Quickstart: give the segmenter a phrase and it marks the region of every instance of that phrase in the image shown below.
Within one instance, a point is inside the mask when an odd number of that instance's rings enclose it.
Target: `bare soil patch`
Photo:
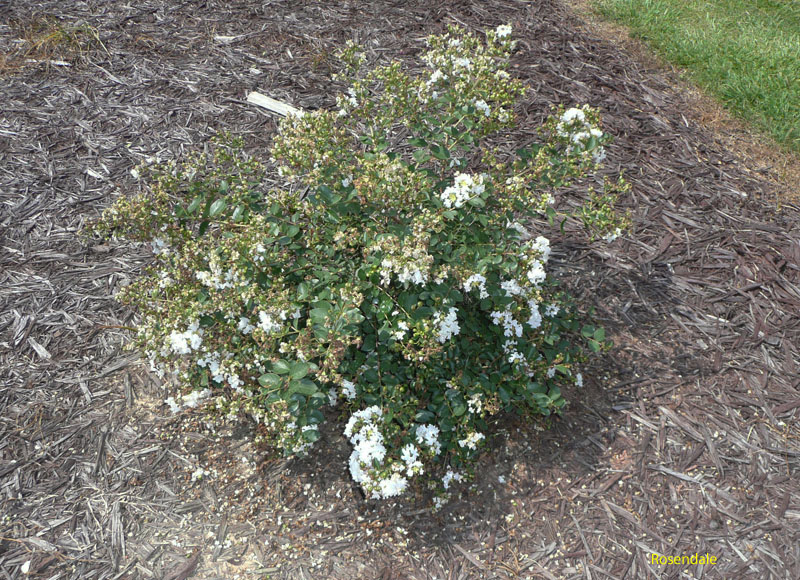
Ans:
[[[586,28],[560,2],[374,0],[369,2],[154,0],[126,3],[41,1],[0,4],[0,53],[15,55],[19,48],[12,24],[48,15],[69,26],[90,25],[104,46],[79,53],[67,66],[32,61],[0,72],[0,442],[0,575],[5,578],[143,579],[280,578],[679,578],[800,578],[800,428],[796,419],[800,408],[800,209],[790,201],[775,212],[776,185],[689,114],[693,101],[672,79]],[[608,246],[551,234],[561,280],[596,309],[617,347],[585,373],[586,387],[570,394],[571,408],[547,430],[510,420],[493,438],[474,487],[436,514],[422,495],[393,504],[366,503],[346,473],[347,443],[331,422],[318,453],[303,461],[273,460],[249,444],[248,423],[235,421],[217,432],[198,415],[172,416],[162,403],[166,390],[124,346],[132,315],[113,301],[113,293],[146,263],[150,249],[81,240],[78,229],[118,196],[137,190],[129,170],[149,155],[168,158],[202,146],[217,129],[243,134],[252,153],[263,154],[276,127],[274,119],[244,101],[246,92],[255,89],[305,109],[334,105],[333,51],[351,37],[371,48],[375,57],[413,59],[425,36],[455,22],[478,30],[511,22],[520,41],[514,69],[533,89],[519,109],[522,145],[554,103],[597,105],[616,140],[609,148],[608,175],[624,169],[634,188],[626,203],[635,217],[633,234]],[[717,557],[716,566],[668,567],[650,563],[651,553],[680,556],[706,552]],[[566,205],[586,191],[583,182],[562,199]]]

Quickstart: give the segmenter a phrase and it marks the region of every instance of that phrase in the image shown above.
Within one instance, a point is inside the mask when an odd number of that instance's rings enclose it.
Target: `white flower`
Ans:
[[[426,83],[429,87],[434,84],[441,80],[446,80],[447,76],[442,73],[441,70],[437,69],[430,75],[430,77]]]
[[[191,477],[191,481],[193,482],[204,479],[202,477],[209,476],[210,472],[203,468],[198,468],[192,473]]]
[[[196,350],[202,345],[202,332],[199,328],[199,321],[192,322],[186,331],[182,332],[172,331],[169,337],[170,347],[175,354],[189,354],[192,350]]]
[[[507,296],[511,297],[523,294],[523,290],[517,282],[516,280],[509,280],[501,283],[501,288],[506,291]]]
[[[394,331],[391,335],[397,340],[402,340],[405,336],[409,328],[407,323],[404,321],[400,321],[398,324],[398,330]]]
[[[603,238],[606,242],[610,243],[612,242],[620,236],[622,232],[621,228],[617,227],[614,231],[615,232],[610,232],[603,236]]]
[[[493,311],[490,315],[493,323],[497,325],[502,325],[504,329],[504,336],[509,337],[515,336],[518,338],[522,336],[522,326],[518,321],[514,319],[510,309],[510,304],[506,310],[501,312],[497,311]]]
[[[527,273],[527,277],[531,284],[537,286],[544,282],[546,275],[543,265],[539,260],[534,260],[531,264],[531,266]]]
[[[385,498],[396,496],[401,494],[407,488],[407,479],[399,474],[393,474],[387,479],[380,480],[378,484],[381,496]]]
[[[467,58],[462,57],[456,58],[453,62],[455,68],[464,68],[468,70],[471,68],[471,61]]]
[[[181,406],[177,403],[173,397],[168,397],[165,401],[165,402],[169,407],[172,413],[177,413],[181,410]]]
[[[464,289],[467,293],[477,285],[480,291],[479,295],[480,299],[484,299],[490,297],[485,287],[486,279],[483,275],[479,274],[472,274],[464,283]]]
[[[525,228],[521,223],[516,221],[512,222],[511,221],[507,221],[506,226],[507,228],[512,229],[516,231],[521,234],[525,234],[526,233],[526,229]]]
[[[241,317],[238,324],[238,330],[244,334],[250,334],[254,328],[254,327],[251,323],[249,318],[245,317]]]
[[[542,236],[538,236],[531,245],[531,248],[540,253],[542,263],[546,263],[548,261],[551,253],[551,249],[549,240]]]
[[[259,323],[258,325],[265,333],[270,334],[277,332],[281,327],[279,323],[274,319],[272,315],[262,311],[259,314]]]
[[[554,377],[556,372],[556,368],[554,367],[550,367],[552,368],[549,368],[546,374],[548,378],[552,378]]]
[[[445,490],[449,489],[450,485],[452,481],[457,481],[459,482],[463,480],[462,475],[449,469],[448,470],[442,479],[442,485]]]
[[[358,106],[357,96],[354,88],[350,87],[349,89],[348,87],[348,95],[347,100],[350,105],[354,107]]]
[[[423,471],[423,465],[421,461],[419,461],[419,449],[411,443],[404,445],[401,451],[401,460],[405,463],[407,476],[411,477],[415,474],[421,474]]]
[[[547,305],[544,312],[545,316],[552,317],[556,316],[560,311],[560,307],[558,305],[550,304],[552,305]]]
[[[527,323],[531,328],[535,329],[540,327],[542,323],[542,316],[539,310],[538,304],[534,300],[529,300],[528,303],[531,313]]]
[[[509,356],[508,360],[509,364],[514,364],[518,362],[522,362],[525,360],[523,355],[517,351],[513,351]]]
[[[593,152],[593,161],[598,164],[603,162],[606,157],[606,151],[602,146],[598,146]]]
[[[163,254],[167,256],[170,252],[169,246],[162,238],[155,238],[151,241],[153,253],[157,255]]]
[[[437,328],[437,338],[440,343],[444,343],[454,336],[459,334],[460,330],[457,318],[457,308],[451,307],[446,315],[443,316],[441,312],[437,312],[434,318],[434,324]]]
[[[482,401],[480,393],[476,393],[472,395],[467,401],[469,412],[475,414],[479,413],[482,409]]]
[[[440,196],[445,206],[449,208],[453,207],[458,208],[464,205],[467,201],[473,197],[481,195],[485,191],[484,178],[482,174],[476,178],[468,174],[461,173],[455,176],[453,185],[446,188]]]
[[[581,123],[585,122],[585,115],[584,111],[578,108],[574,108],[574,107],[567,110],[561,117],[561,121],[564,123],[570,123],[576,119],[580,121]]]
[[[342,395],[349,400],[353,400],[356,396],[356,391],[354,383],[350,381],[345,379],[342,383]]]
[[[432,451],[434,455],[438,455],[442,449],[439,440],[440,429],[435,425],[418,425],[416,429],[416,439],[419,444],[427,446]]]
[[[490,115],[490,108],[486,101],[482,100],[477,100],[475,103],[475,107],[480,111],[482,111],[485,117],[489,117]]]
[[[512,27],[509,25],[501,25],[496,28],[495,33],[498,38],[504,38],[510,36],[512,32]]]
[[[582,373],[577,373],[575,377],[575,382],[577,387],[583,387],[583,378]]]
[[[200,402],[201,402],[211,396],[211,390],[207,388],[199,391],[194,391],[183,397],[183,406],[186,408],[192,408],[198,406]]]

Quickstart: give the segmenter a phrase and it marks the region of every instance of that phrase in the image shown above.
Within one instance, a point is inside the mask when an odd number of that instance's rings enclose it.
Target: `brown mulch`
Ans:
[[[44,1],[0,3],[0,278],[0,578],[151,579],[240,578],[799,578],[800,574],[800,355],[800,208],[789,203],[776,212],[769,170],[749,166],[692,118],[687,97],[664,77],[588,31],[557,1],[318,1],[143,0],[133,3]],[[607,131],[615,136],[605,174],[624,170],[634,188],[626,204],[634,215],[634,232],[609,246],[553,236],[558,275],[595,310],[617,347],[592,365],[584,389],[572,393],[569,411],[547,431],[512,422],[496,434],[473,487],[436,514],[421,497],[381,506],[363,500],[346,473],[347,445],[331,423],[318,454],[300,462],[270,461],[249,443],[248,425],[235,422],[217,430],[198,415],[171,416],[162,402],[166,391],[123,346],[133,317],[112,298],[149,258],[149,248],[82,240],[79,228],[117,197],[137,189],[129,170],[148,156],[167,158],[201,147],[217,129],[243,134],[254,154],[266,150],[276,121],[243,100],[253,88],[304,108],[333,106],[335,49],[353,37],[383,58],[414,59],[424,36],[456,22],[478,30],[512,21],[519,44],[514,70],[533,89],[519,110],[523,143],[554,103],[591,103],[603,111]],[[47,17],[86,32],[84,48],[34,47],[18,24]],[[676,556],[708,553],[718,559],[714,566],[663,566],[651,563],[651,553]],[[586,190],[583,183],[564,198],[567,205]]]

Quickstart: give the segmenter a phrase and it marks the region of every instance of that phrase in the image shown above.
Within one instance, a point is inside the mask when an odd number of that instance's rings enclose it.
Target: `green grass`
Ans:
[[[630,27],[632,33],[652,46],[662,57],[685,70],[689,77],[708,92],[718,97],[729,109],[760,127],[789,149],[800,152],[800,0],[593,0],[595,8],[605,17]]]

